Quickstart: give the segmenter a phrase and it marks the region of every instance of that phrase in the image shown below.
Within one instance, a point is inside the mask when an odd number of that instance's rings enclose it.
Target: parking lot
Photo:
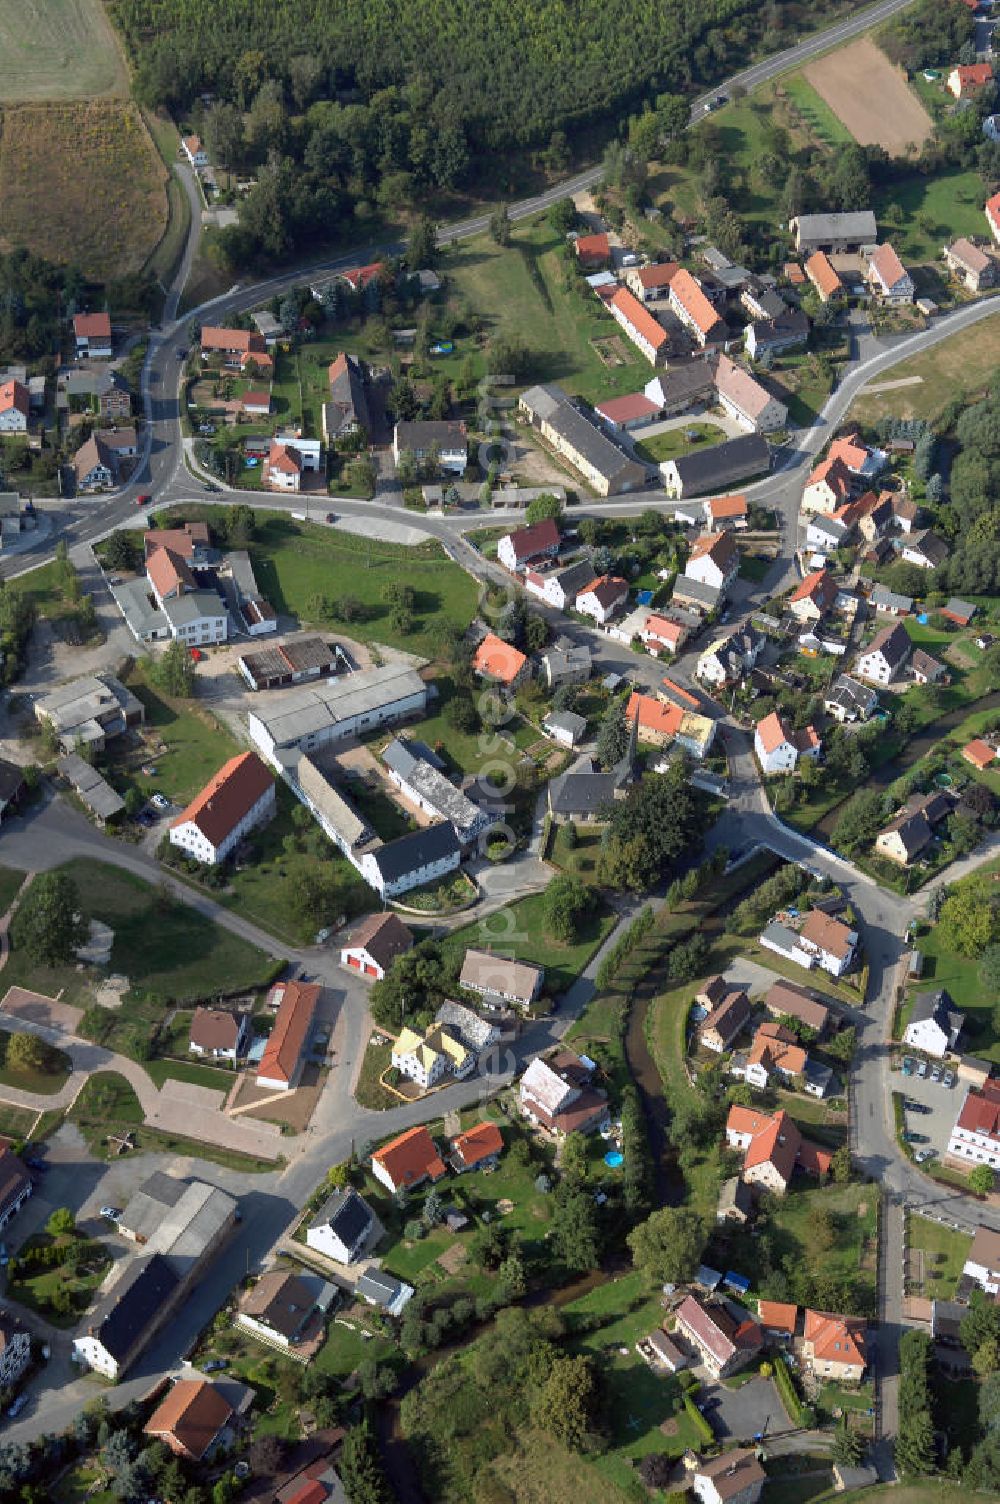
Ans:
[[[927,1136],[929,1143],[918,1141],[912,1143],[915,1152],[932,1148],[938,1160],[944,1157],[948,1141],[966,1091],[965,1083],[956,1080],[951,1088],[931,1079],[932,1064],[928,1064],[928,1074],[922,1078],[915,1073],[907,1078],[900,1069],[893,1075],[893,1090],[901,1091],[906,1098],[930,1108],[929,1112],[905,1111],[906,1131]],[[909,1055],[910,1060],[919,1061],[921,1057]],[[954,1068],[950,1068],[954,1078]]]
[[[772,1379],[759,1377],[750,1380],[733,1390],[720,1383],[704,1383],[698,1397],[698,1402],[717,1437],[747,1441],[764,1432],[785,1429],[788,1423],[785,1412]]]

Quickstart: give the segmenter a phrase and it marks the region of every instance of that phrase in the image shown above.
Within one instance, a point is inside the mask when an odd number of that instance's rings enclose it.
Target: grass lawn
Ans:
[[[89,1019],[91,1039],[133,1055],[154,1036],[167,1007],[177,1002],[200,1000],[266,985],[276,972],[276,963],[262,951],[232,934],[184,903],[174,901],[135,876],[99,862],[87,860],[71,863],[67,870],[76,882],[82,914],[105,921],[115,933],[109,968],[128,977],[131,985],[120,1009],[93,1009]],[[13,950],[4,973],[4,986],[21,985],[84,1007],[90,999],[90,984],[96,974],[72,965],[52,968],[35,965],[23,952]]]
[[[383,1110],[400,1106],[399,1098],[381,1084],[381,1077],[391,1064],[392,1044],[378,1045],[368,1043],[365,1049],[354,1095],[356,1100],[361,1106],[378,1110]]]
[[[854,144],[855,138],[826,102],[802,74],[796,73],[782,77],[782,90],[792,101],[815,139],[830,147]]]
[[[297,900],[303,881],[319,872],[337,878],[342,912],[349,917],[371,908],[371,891],[354,868],[316,827],[302,840],[291,819],[298,802],[283,783],[277,783],[277,812],[272,821],[249,836],[250,855],[243,865],[231,869],[226,892],[216,895],[222,904],[283,939],[296,943],[311,943],[317,926],[310,916],[302,913]],[[289,836],[297,836],[296,849],[286,849],[284,843]]]
[[[334,1320],[329,1326],[326,1341],[314,1360],[316,1368],[320,1371],[329,1373],[342,1380],[356,1370],[362,1360],[371,1359],[380,1364],[393,1357],[397,1350],[394,1343],[382,1334],[372,1333],[365,1335],[362,1328],[352,1328]]]
[[[601,1368],[611,1422],[611,1445],[595,1462],[595,1466],[613,1482],[627,1488],[632,1471],[630,1463],[649,1452],[662,1451],[677,1457],[688,1447],[700,1451],[701,1443],[694,1426],[682,1407],[680,1386],[674,1377],[654,1372],[635,1350],[635,1343],[662,1324],[663,1313],[658,1292],[651,1292],[644,1277],[635,1271],[608,1281],[562,1309],[571,1331],[580,1318],[600,1322],[572,1342],[572,1347],[593,1357]],[[676,1424],[673,1434],[665,1435],[659,1427],[673,1416]]]
[[[38,1117],[34,1110],[20,1107],[6,1103],[0,1103],[0,1136],[15,1140],[26,1138]]]
[[[739,577],[754,583],[759,583],[764,579],[771,568],[774,561],[757,555],[742,552],[740,560]]]
[[[134,785],[147,796],[160,791],[179,804],[188,803],[226,760],[241,750],[226,728],[207,710],[192,700],[172,700],[150,682],[142,662],[137,662],[124,681],[144,704],[146,716],[146,734],[144,747],[111,752],[106,769],[113,784],[122,791]],[[155,767],[155,773],[149,777],[141,771],[143,766]],[[156,754],[153,749],[158,742],[164,745],[165,751]]]
[[[692,422],[637,441],[636,450],[640,457],[650,463],[657,463],[679,457],[696,449],[700,450],[722,442],[726,439],[726,432],[714,423]]]
[[[601,901],[582,929],[578,941],[568,944],[555,940],[549,932],[545,912],[545,894],[536,894],[513,903],[504,911],[515,921],[510,929],[496,932],[493,942],[498,951],[511,959],[522,960],[545,966],[546,972],[544,991],[551,996],[557,996],[567,989],[583,970],[591,956],[613,927],[617,919]],[[476,921],[452,934],[443,944],[445,949],[462,951],[469,946],[483,946],[490,943],[489,921]]]
[[[549,860],[562,869],[578,877],[585,883],[595,883],[597,863],[604,830],[603,826],[582,825],[576,826],[576,842],[571,846],[566,835],[567,826],[559,823],[551,843]]]
[[[417,654],[434,655],[433,627],[443,618],[464,629],[475,614],[479,593],[476,583],[459,567],[447,559],[438,543],[430,542],[411,547],[366,538],[266,513],[259,515],[250,554],[261,590],[277,610],[314,624],[316,599],[354,597],[364,607],[364,619],[341,624],[345,634],[358,640],[382,642]],[[414,629],[406,635],[390,625],[391,607],[382,599],[385,588],[404,578],[415,590]]]
[[[768,1226],[777,1261],[788,1251],[805,1258],[810,1245],[809,1231],[820,1208],[833,1217],[835,1234],[833,1246],[822,1253],[824,1270],[852,1278],[860,1312],[869,1299],[874,1310],[875,1288],[875,1237],[879,1188],[859,1184],[843,1186],[830,1185],[807,1189],[808,1181],[796,1181],[784,1197],[773,1199],[768,1217]]]
[[[234,1081],[234,1074],[230,1071],[203,1065],[193,1062],[161,1058],[144,1062],[144,1068],[157,1086],[162,1086],[166,1080],[176,1080],[204,1087],[221,1092],[228,1092]]]
[[[868,424],[886,416],[934,418],[955,397],[965,395],[972,401],[985,391],[1000,360],[1000,319],[989,318],[978,325],[974,342],[961,333],[940,342],[925,352],[893,367],[886,376],[876,378],[875,385],[887,380],[920,379],[915,384],[869,395],[864,388],[852,405],[849,417]]]
[[[983,986],[979,976],[978,957],[961,956],[951,945],[942,925],[936,924],[919,936],[916,942],[924,961],[922,977],[909,988],[909,995],[925,990],[945,988],[954,1000],[956,1008],[966,1014],[967,1048],[971,1054],[1000,1062],[1000,1038],[992,1025],[996,997]],[[1000,861],[994,861],[979,869],[979,876],[1000,872]]]
[[[7,913],[25,878],[25,873],[0,866],[0,916]]]
[[[531,382],[558,382],[572,393],[579,393],[592,402],[643,389],[651,370],[578,274],[565,244],[542,218],[514,226],[510,246],[501,249],[485,236],[462,243],[446,253],[444,265],[454,295],[482,315],[488,335],[513,334],[524,339],[533,357],[530,372]],[[609,340],[621,364],[605,365],[592,341]]]
[[[942,1299],[951,1299],[954,1295],[972,1240],[970,1235],[959,1232],[923,1217],[911,1214],[908,1220],[908,1240],[910,1249],[923,1252],[925,1274],[922,1294]]]
[[[897,206],[901,213],[900,227],[892,230],[893,243],[904,262],[940,262],[941,246],[959,236],[978,236],[983,234],[983,190],[981,177],[974,171],[950,171],[924,176],[916,173],[895,180],[876,192],[873,207],[880,221],[885,218],[885,210],[891,204]],[[897,379],[898,371],[894,369],[886,379]]]
[[[52,1054],[53,1069],[49,1071],[25,1070],[7,1064],[7,1057],[10,1043],[13,1035],[4,1029],[0,1034],[0,1084],[25,1091],[54,1096],[60,1090],[68,1078],[71,1070],[71,1063],[68,1056],[53,1047]]]
[[[103,1245],[95,1242],[89,1245],[90,1256],[75,1269],[67,1260],[74,1244],[87,1241],[66,1233],[55,1239],[43,1231],[30,1237],[19,1252],[19,1258],[34,1248],[60,1247],[66,1257],[62,1262],[52,1267],[26,1273],[19,1269],[12,1275],[8,1267],[7,1287],[10,1294],[30,1308],[42,1314],[57,1327],[73,1327],[107,1273],[112,1258]],[[68,1292],[73,1303],[71,1310],[63,1312],[52,1310],[51,1298],[59,1290]]]

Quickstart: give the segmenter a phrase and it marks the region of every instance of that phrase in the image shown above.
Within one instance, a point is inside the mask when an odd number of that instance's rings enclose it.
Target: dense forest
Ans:
[[[514,158],[531,151],[539,164],[557,173],[568,168],[581,135],[625,116],[665,91],[684,94],[746,64],[754,50],[775,51],[829,15],[853,8],[856,0],[823,0],[809,7],[798,0],[665,0],[657,6],[625,0],[611,9],[593,0],[459,0],[448,6],[425,0],[134,0],[112,0],[111,9],[133,57],[139,101],[199,122],[216,165],[256,173],[259,185],[249,196],[242,224],[222,240],[232,263],[274,261],[302,244],[349,236],[350,224],[382,209],[396,211],[475,184],[505,194],[517,184]]]

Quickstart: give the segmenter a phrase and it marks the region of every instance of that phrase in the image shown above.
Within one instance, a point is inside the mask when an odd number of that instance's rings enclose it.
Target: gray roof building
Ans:
[[[499,1040],[501,1032],[496,1025],[482,1018],[472,1009],[456,1001],[446,999],[439,1008],[434,1021],[444,1026],[451,1032],[457,1035],[466,1048],[477,1054]]]
[[[872,605],[878,610],[904,614],[909,614],[913,607],[913,598],[893,591],[883,584],[879,583],[872,587],[869,598]]]
[[[370,718],[371,725],[378,725],[380,715],[388,716],[394,707],[426,702],[427,687],[416,671],[405,664],[395,663],[300,687],[274,691],[267,701],[260,704],[255,700],[248,717],[253,740],[266,748],[291,746],[315,738],[315,744],[349,734],[359,719]]]
[[[370,1235],[375,1226],[375,1218],[369,1206],[353,1187],[336,1188],[310,1223],[310,1230],[329,1227],[335,1235],[348,1249],[353,1248]]]
[[[323,421],[324,435],[329,442],[359,427],[370,434],[372,428],[367,398],[368,373],[363,363],[356,356],[344,352],[330,366],[330,399],[324,408]]]
[[[747,434],[702,450],[696,450],[663,463],[661,469],[668,494],[684,496],[722,490],[729,485],[751,476],[769,472],[772,454],[766,439],[759,434]]]
[[[355,1287],[355,1293],[369,1304],[377,1306],[393,1316],[398,1316],[414,1293],[412,1287],[379,1269],[372,1268],[360,1277]]]
[[[806,214],[797,216],[790,221],[789,227],[795,237],[797,250],[820,250],[829,251],[846,250],[877,242],[877,228],[875,214],[867,209],[862,211]]]
[[[424,755],[423,744],[400,737],[391,741],[382,754],[383,760],[398,784],[425,812],[451,822],[462,842],[468,842],[488,824],[489,817],[440,771],[440,759],[435,758],[436,767]]]
[[[519,407],[533,425],[543,430],[548,429],[561,451],[604,495],[619,490],[634,489],[646,480],[647,467],[630,458],[599,426],[576,407],[565,392],[557,386],[534,386],[525,391],[519,399]]]
[[[579,680],[584,681],[590,677],[592,669],[592,657],[590,648],[584,645],[563,650],[553,649],[545,654],[541,660],[549,687],[552,688],[562,682]]]
[[[461,846],[451,821],[443,821],[438,824],[410,833],[380,847],[370,854],[386,887],[414,871],[460,854]]]
[[[93,814],[103,823],[120,813],[125,807],[123,799],[111,786],[84,758],[75,752],[59,759],[57,763],[58,771],[72,786],[77,795]]]
[[[87,1322],[87,1332],[98,1340],[122,1371],[143,1346],[163,1310],[177,1294],[178,1279],[166,1260],[156,1253],[134,1259],[98,1303]]]
[[[178,1279],[185,1279],[217,1244],[235,1221],[238,1205],[236,1199],[221,1190],[199,1181],[187,1182],[157,1171],[147,1179],[127,1204],[119,1221],[119,1230],[123,1235],[161,1255]]]

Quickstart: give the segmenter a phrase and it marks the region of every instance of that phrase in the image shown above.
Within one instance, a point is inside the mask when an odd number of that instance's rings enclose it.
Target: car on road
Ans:
[[[212,483],[205,483],[204,488],[206,492],[213,493],[218,493],[222,490],[219,485]]]
[[[332,512],[326,513],[326,523],[332,525],[338,520],[337,514]]]
[[[137,496],[134,503],[136,507],[146,506],[151,500],[151,495],[147,493],[144,493]]]
[[[170,806],[170,801],[162,794],[156,793],[151,796],[150,802],[156,810],[163,812],[169,810]]]
[[[18,1415],[28,1402],[29,1398],[29,1394],[25,1392],[16,1398],[7,1411],[8,1418],[14,1418]]]
[[[117,1222],[122,1213],[122,1209],[108,1205],[100,1207],[99,1215],[104,1218],[110,1221]]]
[[[925,1144],[930,1142],[929,1135],[914,1132],[910,1132],[904,1135],[907,1142],[914,1143]]]

